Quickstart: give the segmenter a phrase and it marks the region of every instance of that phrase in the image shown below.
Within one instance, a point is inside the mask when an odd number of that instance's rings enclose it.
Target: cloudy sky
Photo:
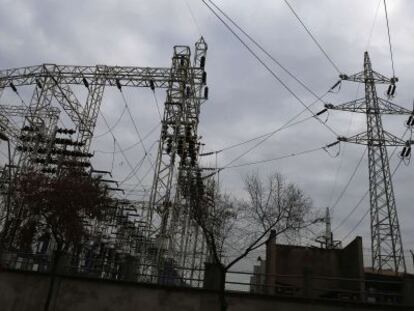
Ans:
[[[201,0],[91,0],[87,1],[27,0],[0,0],[0,69],[48,63],[90,65],[100,64],[150,67],[170,67],[173,45],[193,45],[202,34],[209,46],[206,66],[211,97],[202,107],[200,130],[207,151],[219,150],[275,130],[303,110],[303,106],[261,65],[206,7]],[[369,217],[365,217],[361,223],[350,233],[368,209],[368,199],[364,200],[351,216],[343,221],[368,189],[367,159],[365,155],[350,185],[339,201],[337,199],[343,190],[364,152],[364,146],[342,144],[329,149],[329,153],[322,150],[299,156],[255,165],[223,169],[220,174],[220,181],[224,190],[237,196],[243,196],[243,179],[248,173],[256,172],[264,176],[275,170],[285,174],[289,180],[299,185],[313,200],[316,208],[334,207],[332,220],[335,237],[347,243],[357,235],[362,235],[369,259]],[[315,0],[311,1],[291,0],[291,4],[342,73],[352,74],[362,70],[363,52],[368,49],[375,70],[392,77],[391,64],[384,8],[381,0]],[[217,0],[217,4],[226,12],[276,59],[316,94],[323,95],[338,79],[338,72],[321,52],[282,0]],[[152,175],[148,159],[136,174],[141,178],[146,175],[143,189],[129,173],[142,159],[144,152],[120,94],[117,90],[107,88],[92,147],[95,152],[94,166],[99,169],[112,170],[114,178],[121,181],[130,198],[141,198],[150,185]],[[414,4],[408,0],[389,1],[388,9],[396,75],[400,78],[394,102],[409,109],[412,108],[413,91],[414,47],[412,40],[414,29]],[[277,133],[265,142],[233,163],[233,165],[271,159],[323,146],[336,141],[336,136],[306,111],[297,120],[308,119]],[[155,95],[148,89],[126,89],[125,96],[141,136],[151,133],[145,141],[146,150],[151,150],[149,160],[155,159],[155,143],[159,135],[159,128],[150,133],[160,122],[156,106],[156,99],[162,107],[166,90],[157,90]],[[402,164],[393,177],[394,187],[408,267],[413,265],[408,251],[414,248],[414,218],[412,190],[413,166]],[[364,115],[333,111],[320,118],[339,135],[349,136],[365,130]],[[262,54],[258,54],[276,74],[307,106],[316,98]],[[363,96],[363,86],[348,82],[343,83],[339,93],[331,93],[324,97],[325,102],[337,104]],[[224,167],[259,141],[218,153],[217,157],[203,158],[203,165]],[[384,117],[384,127],[400,138],[405,130],[406,116]],[[10,90],[6,90],[0,104],[18,104],[19,100]],[[311,106],[315,114],[323,108],[323,103],[319,102]],[[399,160],[397,152],[389,162],[392,170]],[[384,96],[385,86],[378,86],[378,95]],[[113,129],[113,137],[109,132],[102,115]],[[22,91],[22,96],[26,102],[30,97],[29,92]],[[85,90],[78,89],[79,97],[85,97]]]

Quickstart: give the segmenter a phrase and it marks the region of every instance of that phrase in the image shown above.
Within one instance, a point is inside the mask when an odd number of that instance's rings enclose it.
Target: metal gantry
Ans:
[[[56,154],[76,157],[81,166],[89,164],[90,147],[104,94],[105,88],[116,87],[120,90],[124,87],[147,87],[153,89],[162,88],[167,90],[164,112],[152,187],[149,202],[139,204],[141,212],[133,215],[125,210],[125,203],[122,208],[115,208],[113,216],[105,228],[96,229],[97,235],[109,237],[122,249],[133,249],[130,254],[140,255],[136,265],[153,265],[157,269],[138,268],[157,277],[165,273],[165,266],[182,267],[189,272],[185,276],[193,277],[196,270],[201,269],[206,250],[201,232],[191,218],[188,195],[183,189],[187,189],[188,176],[199,176],[198,161],[199,148],[198,125],[201,104],[208,98],[205,69],[207,45],[202,37],[196,44],[193,58],[188,46],[175,46],[171,67],[159,68],[124,66],[79,66],[48,64],[4,70],[0,70],[0,96],[5,88],[9,88],[17,94],[25,106],[19,107],[0,105],[0,130],[16,144],[14,161],[16,172],[34,168],[53,174],[57,172],[51,166],[63,163],[53,158]],[[73,129],[63,129],[56,126],[62,112],[66,113],[73,124]],[[34,88],[29,104],[24,103],[19,93],[21,88],[30,85]],[[88,93],[85,102],[81,102],[76,95],[75,84],[85,87]],[[22,124],[17,126],[12,119],[16,115],[23,117]],[[56,145],[72,145],[69,151],[64,147],[60,148]],[[61,138],[63,134],[75,135],[73,138]],[[121,242],[129,243],[131,247],[120,246]],[[132,241],[134,236],[138,239]]]
[[[344,80],[362,83],[365,85],[365,97],[360,99],[336,106],[329,104],[325,107],[329,109],[365,113],[366,114],[367,126],[367,131],[348,138],[339,136],[339,141],[368,145],[369,186],[370,200],[370,217],[372,260],[372,266],[377,272],[389,269],[397,272],[406,270],[403,247],[391,175],[387,150],[386,146],[400,146],[408,148],[413,142],[403,140],[387,132],[383,128],[381,114],[402,115],[400,114],[411,115],[411,111],[392,103],[388,100],[377,97],[376,84],[390,84],[387,93],[391,98],[395,91],[395,83],[399,80],[395,78],[388,78],[374,71],[367,51],[364,56],[364,70],[351,76],[341,75],[340,79]]]
[[[198,167],[199,144],[198,129],[200,106],[208,98],[208,89],[206,85],[206,74],[204,70],[206,61],[207,45],[202,37],[196,44],[194,57],[192,61],[189,47],[178,46],[174,48],[171,71],[171,78],[168,87],[164,113],[152,188],[150,198],[150,211],[148,223],[160,222],[160,231],[158,236],[157,259],[157,265],[162,265],[163,258],[167,258],[182,266],[194,265],[194,260],[190,259],[197,254],[197,261],[201,261],[204,250],[196,250],[203,238],[196,225],[191,219],[188,196],[183,192],[188,175],[194,174]],[[154,210],[160,216],[157,220],[154,216]]]

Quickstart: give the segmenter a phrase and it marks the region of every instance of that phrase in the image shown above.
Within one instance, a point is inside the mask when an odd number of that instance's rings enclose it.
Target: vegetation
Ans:
[[[102,185],[100,178],[92,177],[80,170],[72,169],[66,169],[56,176],[33,171],[26,172],[17,177],[15,183],[15,191],[19,194],[20,214],[17,218],[20,222],[19,228],[15,228],[15,244],[19,250],[31,251],[33,242],[36,238],[47,235],[53,238],[49,240],[53,245],[54,253],[51,270],[52,277],[44,310],[48,310],[52,293],[57,268],[62,255],[69,250],[78,248],[87,241],[91,234],[88,223],[99,221],[103,219],[110,202],[110,198],[106,190]]]
[[[227,309],[224,295],[226,272],[253,251],[264,245],[270,232],[276,237],[284,236],[288,240],[298,235],[302,230],[319,221],[320,217],[315,217],[312,212],[312,201],[299,187],[292,183],[288,183],[280,173],[274,173],[263,181],[256,173],[245,177],[245,187],[247,198],[242,201],[232,200],[228,195],[220,194],[214,182],[207,183],[204,195],[200,202],[194,202],[194,208],[193,215],[194,219],[200,226],[206,239],[212,262],[220,267],[222,273],[221,282],[221,310]],[[229,260],[222,254],[229,250],[226,246],[230,246],[232,255],[235,251],[239,252]]]

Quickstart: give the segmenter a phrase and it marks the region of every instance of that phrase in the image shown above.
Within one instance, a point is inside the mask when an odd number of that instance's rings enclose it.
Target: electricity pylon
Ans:
[[[364,55],[364,70],[351,76],[340,75],[341,79],[365,84],[365,97],[336,106],[328,104],[324,107],[329,109],[365,113],[367,120],[367,131],[348,138],[338,137],[339,141],[368,145],[369,184],[370,202],[370,226],[371,232],[372,266],[374,270],[379,271],[391,269],[397,272],[406,270],[403,247],[395,200],[387,150],[386,146],[410,146],[412,142],[407,142],[385,131],[382,124],[381,114],[399,115],[404,114],[408,115],[412,112],[377,96],[376,84],[389,84],[388,95],[393,95],[395,91],[395,83],[399,80],[395,77],[388,78],[374,71],[367,51]]]
[[[189,176],[195,175],[198,170],[199,139],[198,134],[198,127],[201,104],[208,98],[208,88],[206,84],[206,77],[205,66],[207,50],[207,45],[202,37],[196,44],[194,57],[192,60],[190,48],[186,46],[176,46],[172,57],[171,76],[168,89],[156,162],[150,198],[150,224],[154,221],[152,212],[156,212],[161,216],[157,252],[157,264],[162,268],[162,257],[172,259],[181,266],[194,265],[194,255],[204,252],[199,247],[197,240],[202,240],[200,231],[191,218],[190,201],[184,190],[188,188]]]
[[[125,87],[147,87],[153,91],[157,88],[167,89],[167,93],[153,181],[150,198],[142,217],[146,221],[147,245],[142,247],[153,265],[154,249],[163,256],[157,261],[165,263],[166,258],[174,260],[176,265],[187,268],[191,279],[196,271],[203,267],[205,251],[204,239],[198,227],[192,221],[189,206],[189,195],[185,190],[193,176],[199,177],[198,158],[200,143],[198,133],[198,127],[201,105],[208,98],[207,75],[205,68],[207,48],[206,43],[202,37],[195,45],[193,58],[189,46],[175,46],[171,67],[154,67],[110,66],[104,65],[86,66],[46,64],[35,66],[0,70],[0,96],[5,88],[11,88],[17,95],[22,86],[34,86],[32,98],[26,110],[22,109],[27,127],[15,128],[8,122],[14,111],[0,105],[0,130],[16,140],[16,144],[22,144],[23,128],[33,132],[28,139],[24,139],[25,146],[19,150],[19,170],[29,166],[52,145],[56,135],[58,117],[50,112],[57,104],[59,108],[57,114],[62,111],[69,117],[76,132],[76,152],[88,153],[91,143],[105,89],[109,87],[116,87],[120,90]],[[88,93],[86,102],[80,102],[73,87],[77,85],[84,86]],[[151,240],[158,234],[160,243],[155,243]]]

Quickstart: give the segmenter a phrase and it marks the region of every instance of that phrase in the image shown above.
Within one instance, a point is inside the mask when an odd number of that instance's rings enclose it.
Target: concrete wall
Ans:
[[[357,279],[364,279],[364,274],[362,256],[362,241],[361,237],[356,237],[355,240],[343,249],[330,249],[276,244],[275,238],[270,238],[267,243],[266,252],[266,277],[267,293],[270,294],[279,290],[275,285],[279,284],[292,285],[292,291],[298,295],[304,295],[316,297],[322,297],[332,294],[323,290],[328,288],[331,292],[335,289],[349,290],[354,291],[356,296],[360,292],[364,291],[363,282],[341,281],[338,278]],[[297,278],[289,277],[282,277],[285,275],[293,275],[302,276]],[[329,279],[316,278],[316,276],[335,278],[335,280]]]
[[[109,311],[113,310],[120,311],[140,310],[151,311],[210,311],[219,310],[218,296],[216,292],[198,289],[164,287],[153,285],[85,279],[70,277],[60,277],[56,285],[55,297],[51,304],[51,310],[58,311],[92,311],[96,310]],[[284,298],[279,297],[236,293],[227,293],[227,301],[229,305],[229,311],[253,311],[257,310],[266,311],[336,311],[351,310],[355,311],[372,310],[412,310],[412,308],[396,307],[381,307],[377,305],[336,302],[325,302],[316,300]],[[21,272],[4,271],[0,273],[0,311],[32,311],[43,310],[44,303],[49,282],[49,276],[45,274]]]

